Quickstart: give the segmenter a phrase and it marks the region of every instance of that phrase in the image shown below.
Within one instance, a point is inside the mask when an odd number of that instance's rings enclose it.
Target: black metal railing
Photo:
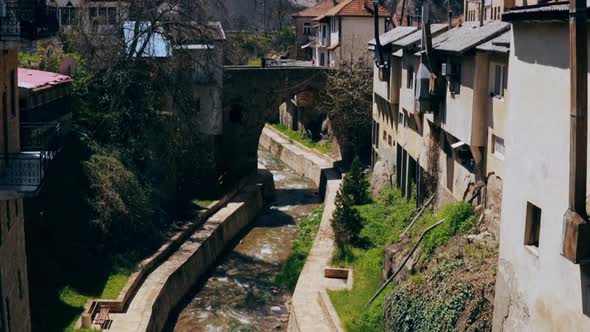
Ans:
[[[19,192],[35,192],[42,183],[50,161],[55,154],[43,151],[38,153],[0,153],[0,190],[4,190],[8,189]]]
[[[0,41],[14,41],[35,40],[48,37],[53,35],[58,32],[57,8],[46,6],[45,1],[33,0],[6,0],[0,3]]]
[[[20,128],[21,148],[21,153],[0,153],[0,190],[7,190],[25,193],[35,193],[42,185],[50,163],[55,157],[63,145],[63,129],[60,122],[55,122],[51,123],[22,123]]]

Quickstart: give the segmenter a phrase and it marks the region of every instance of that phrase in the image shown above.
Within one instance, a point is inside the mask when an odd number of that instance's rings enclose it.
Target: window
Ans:
[[[504,150],[505,148],[504,143],[504,139],[501,138],[495,135],[492,135],[492,153],[497,157],[498,157],[502,159],[504,158]]]
[[[494,76],[493,95],[500,97],[504,97],[504,79],[505,65],[499,64],[494,64]]]
[[[336,18],[332,18],[331,21],[331,31],[334,32],[336,31],[337,21],[337,19]]]
[[[414,70],[413,66],[408,66],[407,73],[407,88],[409,89],[413,89],[414,74]]]
[[[322,31],[322,38],[326,38],[327,36],[327,29],[326,25],[322,25],[321,29]]]
[[[320,53],[320,66],[325,66],[325,55],[324,53]]]
[[[60,8],[60,21],[61,25],[69,25],[74,24],[77,17],[77,8],[73,8],[71,3],[67,3],[69,4],[65,7]]]
[[[388,135],[388,139],[387,142],[388,140],[388,145],[390,146],[394,145],[392,143],[392,136],[390,135]]]
[[[450,90],[450,92],[454,95],[459,94],[460,92],[461,78],[461,64],[457,63],[452,63],[451,66],[451,78],[449,86]]]
[[[385,130],[383,132],[383,140],[386,141],[387,139],[387,134]]]
[[[540,232],[541,222],[541,209],[533,204],[529,202],[527,202],[525,234],[524,245],[530,246],[539,247]]]
[[[379,138],[378,140],[379,130],[380,126],[378,122],[376,122],[376,148],[379,148]]]
[[[304,23],[303,30],[303,34],[306,35],[310,35],[311,33],[311,24],[309,23]]]

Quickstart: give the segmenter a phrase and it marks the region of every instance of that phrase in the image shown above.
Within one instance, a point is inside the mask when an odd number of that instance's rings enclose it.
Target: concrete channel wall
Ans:
[[[167,321],[170,315],[180,303],[194,288],[225,250],[230,247],[235,239],[255,218],[264,205],[264,201],[272,197],[274,193],[274,186],[271,173],[265,170],[261,172],[244,186],[239,191],[229,202],[194,231],[192,235],[165,261],[152,272],[138,290],[125,312],[111,314],[112,323],[109,330],[120,331],[155,332],[164,330]]]
[[[260,146],[268,150],[297,173],[314,181],[319,188],[324,200],[324,211],[319,229],[308,257],[298,280],[291,303],[288,332],[327,331],[343,331],[342,324],[327,294],[326,289],[350,289],[352,285],[352,270],[349,275],[350,280],[335,279],[325,277],[325,269],[329,266],[334,248],[334,238],[331,226],[332,215],[335,209],[335,196],[341,184],[341,177],[339,173],[334,167],[335,161],[290,139],[271,127],[267,126],[263,129],[260,139]]]
[[[227,247],[233,242],[234,238],[254,220],[258,212],[264,204],[260,187],[253,185],[248,187],[224,208],[210,218],[205,224],[201,232],[196,233],[182,250],[187,250],[191,247],[196,247],[193,254],[170,275],[162,287],[152,307],[152,313],[146,331],[162,331],[171,311],[178,305],[180,300],[185,297],[195,285],[195,281],[199,280],[208,270]]]
[[[292,140],[273,128],[267,125],[263,130],[260,137],[259,146],[269,151],[298,174],[311,180],[319,187],[320,194],[324,197],[327,179],[326,171],[334,168],[335,160],[316,151],[310,149]]]

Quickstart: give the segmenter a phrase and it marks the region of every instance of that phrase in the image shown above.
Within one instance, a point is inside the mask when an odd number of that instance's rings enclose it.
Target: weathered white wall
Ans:
[[[402,68],[400,96],[400,111],[404,110],[408,112],[414,112],[415,104],[414,88],[415,86],[416,73],[418,68],[419,58],[411,52],[404,50],[402,58]],[[413,69],[413,76],[414,82],[408,89],[409,69]]]
[[[573,264],[561,256],[563,224],[563,216],[567,208],[569,155],[569,76],[568,27],[566,23],[515,23],[513,27],[513,37],[509,62],[510,70],[505,127],[505,142],[506,148],[504,189],[503,194],[499,268],[497,278],[494,320],[494,330],[517,331],[590,331],[590,319],[583,313],[582,302],[588,300],[588,283],[578,265]],[[542,209],[539,250],[535,251],[523,245],[527,202],[531,202]]]
[[[492,136],[495,135],[505,140],[505,122],[506,106],[510,91],[504,87],[504,97],[489,97],[488,106],[488,119],[487,128],[488,132],[487,143],[486,170],[486,176],[492,173],[496,174],[500,178],[504,178],[504,158],[500,155],[492,153],[492,147],[493,143]],[[498,55],[490,56],[490,77],[489,92],[491,93],[493,89],[494,69],[495,71],[494,64],[504,64],[508,69],[508,56]],[[506,145],[506,140],[504,144]]]
[[[338,53],[338,58],[344,61],[350,61],[350,59],[358,60],[362,58],[366,59],[368,64],[373,61],[373,54],[367,49],[368,41],[374,38],[374,34],[373,17],[342,17],[340,40],[340,47],[332,51]],[[380,35],[385,32],[385,19],[380,17],[379,26]]]
[[[463,56],[461,59],[461,82],[460,93],[455,95],[451,94],[450,89],[447,89],[445,119],[441,124],[441,128],[461,141],[471,145],[472,118],[473,114],[473,104],[474,70],[475,64],[474,57],[470,56]]]

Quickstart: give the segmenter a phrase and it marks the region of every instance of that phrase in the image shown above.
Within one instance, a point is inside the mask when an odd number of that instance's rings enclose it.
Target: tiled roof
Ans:
[[[438,51],[453,53],[463,53],[506,32],[510,30],[510,24],[500,21],[490,21],[481,26],[480,27],[479,22],[465,22],[462,26],[456,27],[434,38],[433,39],[433,48]]]
[[[393,45],[399,47],[408,47],[421,41],[422,36],[422,32],[423,31],[419,30],[403,38],[393,42]],[[431,34],[435,36],[440,33],[444,30],[448,28],[448,24],[431,24]]]
[[[504,53],[506,54],[509,53],[510,47],[510,32],[505,32],[505,33],[487,42],[482,44],[476,48],[479,51],[489,52]]]
[[[337,0],[324,0],[322,1],[316,5],[294,14],[293,17],[311,17],[311,18],[323,15],[326,11],[333,7],[337,4]]]
[[[373,16],[373,6],[371,0],[344,0],[344,1],[335,6],[324,13],[324,16]],[[392,16],[391,12],[384,7],[379,5],[379,17],[390,17]]]
[[[385,46],[390,44],[397,40],[398,40],[416,31],[418,27],[412,26],[400,26],[395,28],[380,35],[380,41],[381,45]],[[369,40],[369,45],[375,45],[375,39]]]

